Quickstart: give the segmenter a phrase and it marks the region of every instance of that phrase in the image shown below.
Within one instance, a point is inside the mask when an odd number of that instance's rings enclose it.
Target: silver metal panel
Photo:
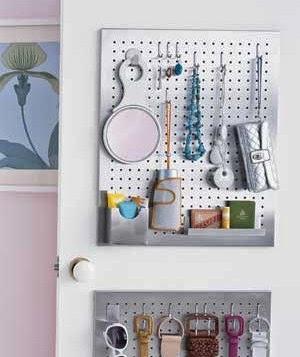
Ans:
[[[101,131],[106,119],[110,116],[112,108],[118,104],[122,92],[117,73],[118,66],[124,58],[125,52],[130,48],[135,47],[139,49],[148,65],[148,79],[149,85],[146,93],[148,105],[159,121],[163,124],[163,106],[165,99],[165,89],[168,88],[168,97],[172,100],[173,110],[172,143],[173,148],[172,165],[183,178],[182,199],[183,216],[187,217],[188,210],[192,208],[211,208],[224,205],[224,201],[239,199],[255,200],[258,213],[261,219],[261,227],[267,231],[265,237],[255,237],[260,241],[256,244],[252,237],[241,237],[228,243],[227,238],[211,240],[211,244],[200,237],[193,243],[183,234],[182,241],[172,240],[173,235],[155,232],[150,232],[149,245],[259,245],[272,246],[274,242],[274,214],[275,192],[252,193],[245,189],[245,182],[241,157],[238,150],[235,132],[235,124],[252,120],[255,116],[256,99],[255,68],[256,44],[259,43],[259,50],[263,57],[263,96],[262,115],[269,121],[274,142],[276,142],[279,47],[279,33],[273,32],[156,30],[114,29],[103,29],[102,33],[101,48],[101,72],[100,127]],[[201,160],[194,163],[185,160],[182,154],[185,134],[184,125],[187,105],[188,79],[192,70],[193,54],[196,50],[200,65],[201,89],[200,103],[203,117],[203,140],[208,153],[211,148],[217,109],[216,103],[217,91],[216,71],[220,60],[220,52],[223,52],[223,62],[227,64],[226,97],[224,115],[229,128],[227,159],[235,174],[235,183],[233,188],[221,190],[213,187],[209,176],[214,168],[208,161],[207,153]],[[99,164],[100,169],[99,180],[99,191],[111,190],[120,191],[128,194],[150,197],[156,176],[156,170],[164,167],[163,142],[153,156],[143,162],[127,165],[116,162],[107,153],[100,137]],[[176,41],[182,57],[181,62],[184,67],[184,73],[180,76],[164,80],[162,90],[156,90],[156,76],[159,63],[157,59],[157,45],[160,40],[163,55],[166,55],[166,43],[170,41],[170,52],[174,55]],[[160,64],[164,69],[175,63],[175,59],[164,59]],[[99,230],[99,244],[105,243],[105,233]],[[130,240],[124,231],[123,243],[127,244]]]
[[[195,292],[186,291],[176,292],[172,291],[168,292],[117,292],[95,291],[95,337],[94,341],[95,345],[95,357],[109,357],[109,352],[106,347],[103,338],[103,328],[99,321],[106,319],[106,312],[107,306],[118,304],[120,307],[120,322],[127,326],[129,334],[129,345],[125,353],[129,357],[134,357],[138,356],[138,349],[136,337],[133,331],[133,319],[135,315],[142,313],[142,307],[145,303],[145,312],[153,317],[155,321],[155,333],[151,339],[149,350],[149,357],[159,357],[159,341],[157,337],[157,324],[160,317],[168,315],[169,307],[169,302],[171,305],[172,314],[183,321],[186,314],[195,312],[195,304],[198,303],[200,313],[204,303],[208,303],[208,312],[212,313],[218,316],[220,320],[220,333],[219,337],[220,345],[220,351],[219,356],[223,357],[227,356],[228,345],[226,336],[224,332],[224,315],[229,314],[231,303],[234,303],[235,314],[239,314],[245,318],[247,327],[249,320],[256,315],[256,309],[258,302],[261,306],[261,315],[270,320],[271,312],[271,293],[266,291],[217,291]],[[244,335],[241,339],[239,354],[242,357],[251,357],[248,330]],[[186,356],[185,343],[183,340],[181,357]]]
[[[137,235],[133,237],[129,235],[126,241],[126,245],[140,245],[163,246],[207,246],[205,247],[214,246],[222,246],[235,247],[239,246],[258,247],[258,246],[265,247],[269,247],[273,246],[273,240],[271,240],[264,234],[264,230],[254,230],[243,232],[222,232],[215,233],[210,231],[210,230],[204,230],[200,233],[190,234],[185,235],[179,234],[168,234],[168,233],[157,236],[150,234],[146,237],[142,237],[143,241],[136,242],[141,237]],[[118,236],[110,237],[112,239],[107,243],[120,245],[124,244],[124,231],[122,237]]]
[[[148,223],[149,219],[148,214],[148,208],[143,208],[139,213],[137,217],[129,220],[121,216],[118,209],[112,209],[106,208],[106,234],[108,242],[112,244],[123,244],[124,231],[128,236],[127,244],[136,245],[144,245],[147,243]]]

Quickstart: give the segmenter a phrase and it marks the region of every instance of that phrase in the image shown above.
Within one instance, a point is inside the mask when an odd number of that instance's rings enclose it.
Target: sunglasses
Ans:
[[[104,333],[103,332],[105,342],[108,347],[112,350],[113,354],[113,356],[123,357],[127,357],[124,353],[123,351],[127,348],[128,344],[128,333],[127,328],[123,325],[119,323],[113,323],[107,327]]]

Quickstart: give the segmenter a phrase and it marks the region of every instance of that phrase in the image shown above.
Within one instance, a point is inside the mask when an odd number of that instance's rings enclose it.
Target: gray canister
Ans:
[[[151,221],[151,228],[156,230],[165,231],[179,231],[181,227],[181,179],[178,175],[177,170],[168,169],[158,170],[158,179],[154,190],[153,205]]]

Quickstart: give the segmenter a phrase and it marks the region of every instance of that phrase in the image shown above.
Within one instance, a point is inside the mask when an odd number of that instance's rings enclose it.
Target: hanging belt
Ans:
[[[169,315],[163,318],[160,323],[158,327],[158,336],[161,341],[160,351],[161,353],[161,357],[179,357],[180,355],[182,338],[184,337],[184,326],[180,320],[172,316],[171,311],[171,302],[169,305]],[[166,334],[162,332],[164,327],[171,322],[175,322],[178,326],[181,334]]]
[[[161,357],[179,357],[180,354],[182,337],[183,336],[179,335],[163,334],[161,337]]]
[[[268,332],[252,332],[251,343],[252,357],[267,357],[268,355],[269,345]]]

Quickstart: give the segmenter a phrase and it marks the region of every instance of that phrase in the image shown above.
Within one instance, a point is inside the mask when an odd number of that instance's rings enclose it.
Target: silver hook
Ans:
[[[108,320],[108,306],[111,304],[107,303],[106,306],[106,320]]]
[[[204,303],[203,311],[204,315],[207,315],[207,303]]]
[[[172,304],[173,303],[169,303],[168,314],[168,316],[171,320],[172,316],[171,310]]]
[[[157,58],[162,58],[163,56],[163,54],[161,52],[161,41],[158,42],[158,47]]]
[[[260,303],[257,303],[256,313],[256,317],[258,322],[258,329],[260,332],[261,328],[261,323],[260,308],[261,307]]]
[[[195,306],[196,323],[195,330],[195,334],[197,337],[198,329],[199,320],[198,316],[199,312],[198,306],[198,303],[196,303]]]
[[[145,312],[145,305],[147,304],[143,303],[142,306],[142,315],[145,316],[146,315]],[[142,329],[144,329],[145,331],[146,327],[146,322],[143,318]]]
[[[260,303],[257,303],[256,313],[256,317],[259,318],[260,318],[260,307],[261,307]]]
[[[181,54],[179,52],[179,42],[176,42],[176,58],[179,59],[181,58]]]
[[[211,332],[211,320],[209,317],[208,322],[208,336],[210,336]],[[207,303],[204,303],[203,309],[203,313],[205,317],[207,314]]]
[[[262,87],[262,72],[263,60],[263,56],[259,54],[259,43],[257,43],[256,46],[256,62],[257,80],[257,116],[260,120],[261,104],[261,99],[262,93],[261,95]]]
[[[168,58],[172,58],[172,54],[170,52],[170,47],[169,49],[170,45],[170,42],[168,41],[166,45],[166,57]]]
[[[193,56],[193,62],[194,72],[195,70],[197,75],[199,71],[199,64],[197,62],[197,53],[198,52],[194,51]]]
[[[226,72],[226,64],[223,63],[223,52],[220,52],[220,70],[221,74],[224,74],[225,76]]]
[[[234,316],[234,303],[231,303],[230,310],[230,315],[233,316]],[[233,328],[235,331],[236,325],[236,319],[234,319],[233,322]]]
[[[157,90],[161,90],[162,86],[162,69],[160,65],[158,68],[158,83]]]
[[[194,51],[193,56],[193,63],[194,67],[198,66],[197,61],[197,53],[198,52]]]
[[[259,43],[257,43],[256,46],[256,56],[258,59],[259,55]]]

